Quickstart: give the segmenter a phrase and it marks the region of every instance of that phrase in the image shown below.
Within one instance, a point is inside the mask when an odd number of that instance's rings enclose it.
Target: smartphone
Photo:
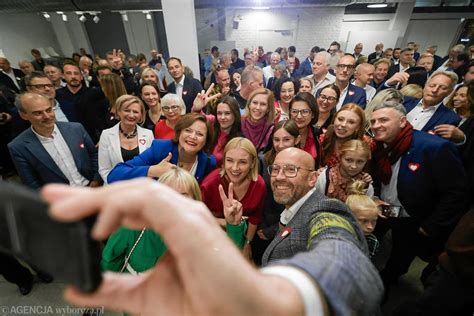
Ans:
[[[0,250],[8,252],[23,260],[34,268],[52,275],[56,281],[74,285],[84,292],[91,292],[97,289],[101,282],[101,273],[100,264],[102,249],[102,243],[91,238],[91,230],[96,218],[91,217],[75,222],[58,222],[48,216],[48,205],[40,198],[38,193],[25,188],[19,185],[8,183],[1,181],[0,186]]]
[[[399,216],[401,207],[400,206],[392,205],[380,205],[379,208],[384,216],[389,217],[397,217]]]

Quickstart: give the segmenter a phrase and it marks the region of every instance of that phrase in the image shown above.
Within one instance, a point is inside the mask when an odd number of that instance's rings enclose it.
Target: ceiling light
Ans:
[[[119,12],[121,13],[122,19],[124,22],[128,22],[128,16],[126,12],[124,11]]]
[[[61,11],[57,11],[55,12],[59,15],[63,15],[64,13]]]
[[[146,15],[146,19],[149,20],[153,19],[152,18],[150,13],[147,13]]]
[[[84,15],[81,15],[79,18],[80,21],[84,23],[87,19]]]
[[[48,21],[50,21],[51,16],[46,12],[43,12],[43,14],[44,18]]]
[[[93,19],[94,23],[98,24],[97,23],[101,20],[100,19],[96,14]]]
[[[376,4],[371,4],[367,5],[367,8],[384,8],[388,6],[388,4],[386,3],[380,3]]]
[[[66,14],[62,14],[62,20],[65,22],[69,21],[68,20],[68,18]]]

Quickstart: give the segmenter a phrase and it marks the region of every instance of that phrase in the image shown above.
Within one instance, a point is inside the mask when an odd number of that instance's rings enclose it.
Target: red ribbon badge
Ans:
[[[348,92],[349,96],[352,96],[356,93],[354,91],[350,90]]]
[[[139,138],[139,142],[141,145],[145,145],[146,141],[145,139],[141,138],[140,140]]]
[[[78,146],[82,149],[84,149],[84,147],[85,147],[83,143],[82,143]]]

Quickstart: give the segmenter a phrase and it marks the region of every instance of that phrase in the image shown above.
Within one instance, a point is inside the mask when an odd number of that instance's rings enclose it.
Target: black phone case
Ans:
[[[50,274],[58,281],[73,284],[84,292],[92,292],[99,286],[101,279],[100,261],[102,250],[102,244],[89,236],[95,220],[95,216],[76,222],[65,223],[56,221],[50,218],[48,214],[48,205],[40,199],[37,193],[20,186],[0,181],[0,247],[24,260],[34,268]]]

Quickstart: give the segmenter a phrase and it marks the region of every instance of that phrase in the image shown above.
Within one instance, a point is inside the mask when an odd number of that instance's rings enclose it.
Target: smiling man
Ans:
[[[335,85],[340,89],[341,93],[339,100],[336,106],[336,110],[338,110],[344,105],[348,103],[354,103],[358,104],[361,108],[365,109],[367,104],[366,93],[364,89],[356,86],[349,82],[351,78],[354,73],[356,61],[352,55],[345,55],[341,57],[336,65],[336,70],[335,72],[336,76]]]
[[[168,92],[177,94],[182,98],[186,106],[186,113],[190,112],[193,105],[193,102],[199,92],[200,93],[203,89],[201,83],[197,79],[190,77],[184,76],[184,67],[180,59],[176,57],[170,57],[167,62],[167,68],[169,73],[173,79],[173,81],[168,87]]]
[[[65,122],[56,122],[54,109],[51,100],[44,95],[28,92],[17,97],[15,104],[21,117],[31,122],[31,127],[15,138],[8,146],[12,158],[22,182],[27,186],[33,189],[38,189],[48,183],[63,183],[75,186],[97,186],[99,181],[97,149],[81,124]]]
[[[388,204],[400,207],[399,217],[381,218],[376,228],[376,234],[380,241],[388,227],[392,229],[392,249],[390,257],[381,275],[386,287],[396,282],[400,276],[406,273],[416,255],[430,263],[423,273],[424,277],[428,276],[437,261],[436,259],[452,229],[467,208],[467,184],[466,175],[456,148],[452,143],[441,138],[414,129],[407,119],[405,107],[396,101],[387,101],[374,107],[371,120],[371,128],[378,145],[373,160],[376,179],[380,181],[380,198]]]
[[[405,97],[404,105],[407,111],[407,120],[413,125],[414,129],[432,133],[434,133],[436,126],[443,124],[458,125],[461,119],[455,112],[447,108],[443,103],[444,98],[451,94],[457,82],[457,76],[454,72],[446,71],[435,71],[429,78],[423,90],[423,99],[418,99],[411,97]]]

